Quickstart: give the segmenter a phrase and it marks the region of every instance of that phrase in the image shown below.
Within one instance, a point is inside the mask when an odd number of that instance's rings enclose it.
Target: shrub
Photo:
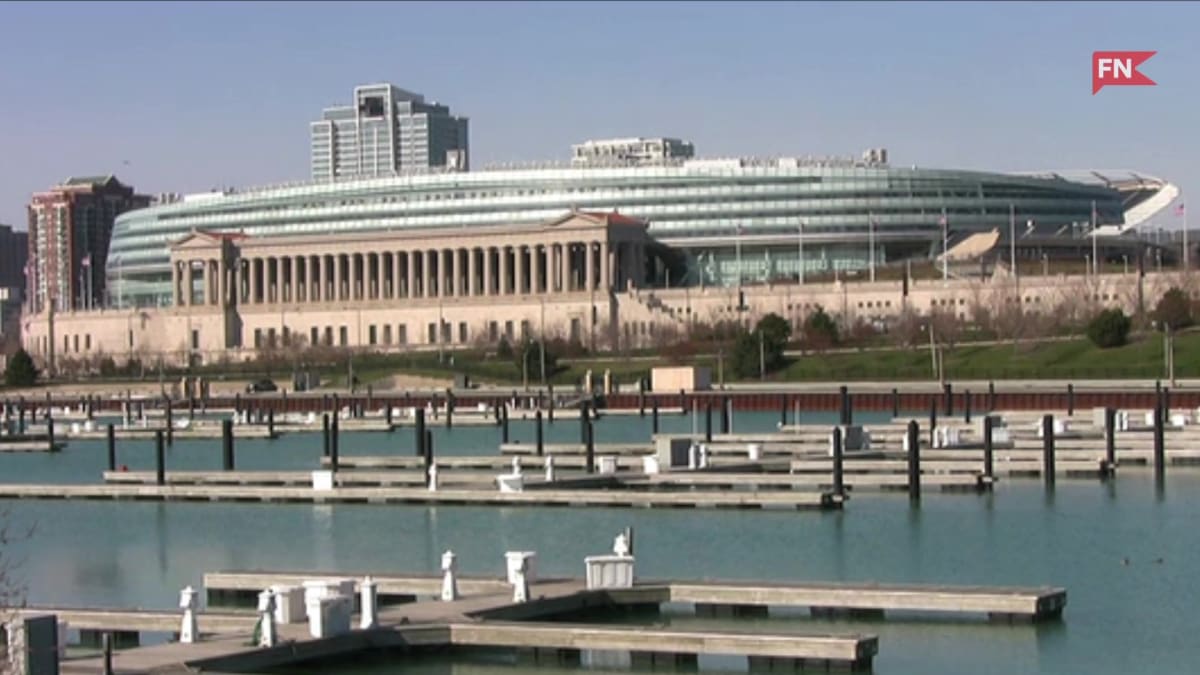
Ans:
[[[815,311],[806,318],[803,328],[803,335],[806,342],[811,348],[820,350],[836,345],[838,341],[838,328],[836,322],[826,313],[822,307],[818,306]]]
[[[1177,330],[1189,326],[1193,323],[1190,297],[1178,287],[1172,287],[1160,298],[1153,311],[1153,317],[1161,329],[1169,328],[1173,330]]]
[[[1132,321],[1119,309],[1114,308],[1102,311],[1092,319],[1087,328],[1087,336],[1096,346],[1102,349],[1121,346],[1126,344]]]
[[[38,372],[30,355],[23,349],[19,349],[9,360],[5,375],[5,381],[8,386],[19,387],[28,387],[36,383]]]

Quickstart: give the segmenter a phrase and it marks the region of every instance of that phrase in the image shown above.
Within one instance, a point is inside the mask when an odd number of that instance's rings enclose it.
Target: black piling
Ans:
[[[580,430],[580,439],[581,444],[586,444],[587,442],[589,418],[589,408],[586,400],[580,403],[580,421],[581,425]]]
[[[166,441],[168,446],[173,446],[173,426],[172,403],[171,398],[165,398],[165,417]]]
[[[686,397],[684,389],[680,389],[679,395],[680,399],[680,405],[681,415],[686,415],[687,413]]]
[[[1115,432],[1116,434],[1116,410],[1111,407],[1105,407],[1105,466],[1103,467],[1106,474],[1110,474],[1114,471],[1117,464],[1116,459]]]
[[[339,467],[339,416],[336,411],[331,421],[330,436],[330,464],[332,471],[336,472]]]
[[[1165,446],[1164,439],[1165,409],[1161,404],[1155,407],[1154,416],[1153,449],[1154,473],[1156,482],[1162,482],[1165,476]]]
[[[952,385],[946,382],[943,386],[943,402],[944,406],[943,410],[946,417],[950,417],[953,416],[953,394]]]
[[[986,415],[983,419],[983,449],[984,453],[983,474],[983,478],[990,483],[994,478],[993,449],[994,451],[993,438],[993,429],[994,417],[990,415]]]
[[[535,435],[536,452],[539,457],[544,456],[543,423],[543,419],[541,409],[535,412]]]
[[[899,394],[897,388],[893,388],[891,392],[892,420],[899,417]]]
[[[164,437],[162,429],[155,429],[155,436],[156,475],[156,485],[161,486],[165,485],[165,464]]]
[[[331,448],[330,437],[330,414],[326,412],[322,414],[323,442],[323,457],[329,457]]]
[[[657,397],[652,399],[652,434],[657,434],[659,431],[659,406]]]
[[[1055,448],[1054,425],[1054,417],[1050,413],[1043,416],[1042,424],[1043,440],[1043,475],[1044,481],[1047,486],[1053,486],[1056,478],[1055,471]]]
[[[988,413],[993,412],[996,408],[996,396],[994,382],[989,380],[988,389]]]
[[[552,385],[547,385],[547,423],[553,424],[554,419],[555,399]]]
[[[235,393],[235,397],[234,406],[235,413],[240,414],[242,410],[241,403],[241,396],[240,391],[239,393]]]
[[[937,403],[936,398],[931,400],[930,407],[929,422],[930,420],[930,442],[931,448],[934,444],[935,431],[937,427]]]
[[[454,394],[449,390],[447,390],[446,407],[446,414],[445,425],[447,429],[451,429],[453,425],[453,417],[455,410],[455,401]]]
[[[233,427],[232,420],[227,419],[222,421],[222,465],[224,471],[233,471],[235,467]]]
[[[780,406],[780,419],[779,424],[781,428],[787,424],[788,404],[788,400],[786,395],[781,395]]]
[[[387,403],[385,410],[385,415],[386,423],[388,427],[388,431],[393,431],[393,406],[390,400]]]
[[[970,390],[965,390],[963,396],[964,422],[969,424],[971,422],[972,406]]]
[[[843,464],[843,446],[842,427],[833,427],[832,434],[833,468],[833,493],[839,497],[843,497],[845,493],[844,487]]]
[[[850,408],[850,397],[847,386],[843,385],[839,387],[839,424],[844,425],[850,425],[852,416]]]
[[[108,471],[116,471],[116,454],[115,433],[114,424],[107,424],[106,432],[108,467]]]
[[[414,452],[416,456],[421,457],[425,456],[425,433],[426,429],[424,408],[417,407],[414,412]],[[507,443],[507,422],[503,427],[505,430],[503,441]]]
[[[194,420],[195,416],[196,400],[194,396],[190,396],[188,400],[188,416],[189,420]]]
[[[1162,409],[1162,414],[1164,423],[1170,419],[1171,401],[1170,397],[1171,393],[1169,387],[1164,387],[1162,391],[1161,401]]]
[[[730,434],[729,399],[725,397],[721,399],[720,407],[720,429],[722,434]]]
[[[920,449],[919,424],[914,420],[910,420],[907,428],[908,448],[907,458],[908,462],[908,492],[910,500],[919,500],[921,495],[920,473]]]
[[[1067,412],[1068,416],[1073,416],[1075,404],[1073,383],[1067,383]]]
[[[711,443],[712,439],[712,409],[711,402],[707,402],[705,408],[705,441]]]
[[[52,416],[48,414],[46,422],[47,422],[48,449],[53,452],[55,445],[54,421]],[[49,408],[47,408],[48,412]]]
[[[274,413],[274,409],[272,408],[267,411],[268,438],[275,439]]]
[[[368,409],[373,407],[373,385],[368,385],[367,389],[366,406]]]
[[[423,447],[424,466],[425,470],[425,476],[428,477],[430,468],[433,464],[434,460],[434,452],[433,435],[431,429],[426,429]]]
[[[584,424],[585,433],[586,463],[586,472],[592,475],[595,471],[594,431],[594,428],[592,423],[589,418]]]
[[[509,426],[508,407],[506,402],[502,402],[500,410],[501,420],[501,439],[502,443],[509,443]]]

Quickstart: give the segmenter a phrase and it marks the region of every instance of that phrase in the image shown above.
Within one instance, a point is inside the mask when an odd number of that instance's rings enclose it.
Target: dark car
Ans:
[[[277,385],[270,379],[264,378],[248,384],[245,392],[250,393],[273,392],[277,391]]]

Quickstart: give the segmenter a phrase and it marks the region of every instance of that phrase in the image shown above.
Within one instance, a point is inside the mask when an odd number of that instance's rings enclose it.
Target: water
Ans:
[[[442,507],[346,505],[342,506],[21,501],[7,504],[14,525],[37,524],[33,538],[9,545],[12,553],[26,562],[17,572],[31,603],[173,608],[179,587],[201,584],[203,572],[224,569],[281,569],[436,571],[441,551],[454,549],[464,573],[501,575],[505,550],[537,550],[541,574],[582,576],[584,556],[607,551],[613,535],[625,526],[634,526],[640,577],[866,581],[1066,586],[1069,600],[1063,622],[1037,626],[917,619],[835,622],[773,617],[764,624],[665,616],[671,624],[876,633],[881,637],[876,673],[1194,673],[1196,609],[1200,604],[1195,526],[1200,520],[1200,471],[1171,470],[1161,493],[1148,472],[1124,469],[1117,481],[1062,480],[1050,495],[1035,481],[1003,481],[992,495],[927,493],[917,509],[902,495],[855,495],[841,512]],[[513,671],[517,667],[502,659],[484,664],[431,657],[411,663],[380,658],[359,664],[296,668],[294,673],[455,673],[481,675]],[[320,451],[319,435],[277,442],[239,442],[239,465],[310,467]],[[92,481],[104,447],[79,448],[52,459],[63,472],[74,465]],[[439,430],[440,448],[466,450],[478,440],[495,444],[495,429]],[[407,453],[412,433],[347,435],[346,452],[366,452],[386,439]],[[171,457],[211,468],[218,462],[215,441],[191,450],[178,443]],[[602,440],[638,437],[638,418],[610,418],[600,424]],[[0,456],[0,471],[10,481],[20,461],[31,471],[38,457]],[[574,439],[579,423],[561,422],[548,438]],[[702,668],[737,668],[736,660],[701,659]],[[778,418],[764,415],[742,421],[770,426]]]

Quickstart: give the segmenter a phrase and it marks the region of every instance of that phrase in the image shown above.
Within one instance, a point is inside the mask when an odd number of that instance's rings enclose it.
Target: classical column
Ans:
[[[571,277],[570,273],[571,267],[571,257],[572,255],[571,244],[568,242],[562,244],[560,249],[561,259],[561,284],[560,291],[564,293],[571,291]]]
[[[416,267],[414,263],[414,252],[410,250],[404,252],[406,282],[405,297],[411,299],[415,297],[416,279],[415,273]]]
[[[610,243],[607,240],[599,242],[599,250],[598,259],[600,270],[599,290],[606,292],[611,291],[612,281],[612,272]]]
[[[499,275],[497,281],[497,291],[499,295],[507,295],[510,291],[510,287],[508,283],[509,268],[508,247],[504,246],[497,247],[498,255],[498,267]]]
[[[390,299],[398,299],[400,296],[400,254],[398,251],[393,251],[389,254],[391,263],[391,286],[389,296]]]
[[[258,271],[258,267],[259,258],[250,258],[248,261],[248,304],[258,304],[258,290],[259,286]]]
[[[463,295],[461,284],[461,266],[460,249],[457,248],[447,249],[447,256],[450,261],[450,266],[446,269],[450,280],[448,287],[449,296],[454,297],[459,297]]]
[[[435,277],[434,273],[435,251],[431,249],[427,249],[422,252],[422,296],[427,298],[431,297],[435,297]]]
[[[485,246],[482,250],[482,274],[481,295],[486,297],[492,295],[492,272],[493,268],[492,261],[493,248]]]
[[[528,267],[527,256],[525,250],[525,246],[519,246],[515,248],[516,262],[515,260],[516,277],[514,281],[515,289],[515,294],[523,294],[527,291],[525,283]],[[532,249],[528,255],[528,259],[533,259]]]
[[[467,249],[467,281],[466,296],[473,297],[478,294],[477,275],[478,269],[476,259],[476,249],[472,247]]]
[[[542,268],[539,277],[537,291],[543,293],[549,293],[553,292],[554,281],[553,276],[553,270],[554,248],[552,244],[547,244],[541,247],[541,251],[537,255],[538,261],[537,266]]]
[[[590,291],[595,288],[595,275],[594,254],[595,242],[589,241],[583,244],[585,255],[584,263],[585,283],[581,290]]]

